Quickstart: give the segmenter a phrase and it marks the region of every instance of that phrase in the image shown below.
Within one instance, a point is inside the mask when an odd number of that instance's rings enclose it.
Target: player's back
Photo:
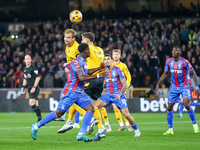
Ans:
[[[66,46],[65,52],[66,54],[67,63],[69,63],[73,61],[77,56],[79,53],[78,48],[79,44],[75,41],[74,42],[72,45],[73,46]]]
[[[166,61],[165,70],[166,71],[170,71],[171,73],[171,85],[177,87],[183,87],[188,86],[188,87],[190,86],[189,81],[187,78],[188,71],[191,71],[193,68],[189,62],[187,62],[189,61],[183,58],[181,56],[178,62],[176,62],[175,63],[174,58],[170,58]]]
[[[125,75],[123,73],[121,69],[115,66],[114,65],[111,71],[109,71],[106,67],[106,73],[107,71],[108,75],[105,79],[106,89],[107,87],[106,92],[106,93],[115,94],[119,94],[121,91],[122,86],[121,81],[123,79],[125,79]]]
[[[87,75],[87,70],[88,70],[87,66],[86,61],[85,59],[81,57],[76,57],[78,58],[75,58],[72,62],[67,65],[67,69],[68,68],[70,72],[68,74],[68,80],[64,88],[63,92],[69,90],[75,91],[78,92],[83,92],[84,87],[85,83],[85,81],[80,82],[76,73],[77,70],[83,70],[85,75]]]
[[[91,45],[89,45],[90,51],[90,57],[87,58],[87,63],[88,69],[92,69],[100,67],[101,64],[104,60],[104,53],[103,49],[97,46]],[[106,70],[103,69],[101,70],[100,70],[92,74],[94,75],[98,74]]]

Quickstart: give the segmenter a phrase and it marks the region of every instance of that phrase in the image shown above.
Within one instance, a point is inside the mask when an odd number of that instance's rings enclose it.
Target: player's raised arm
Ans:
[[[92,69],[88,69],[88,75],[91,75],[95,72],[104,68],[105,67],[104,63],[101,63],[101,66],[97,68]]]
[[[106,76],[106,72],[95,75],[89,75],[91,76],[84,75],[84,74],[83,70],[77,70],[76,73],[79,79],[79,81],[84,81],[91,80],[97,78],[105,78]]]

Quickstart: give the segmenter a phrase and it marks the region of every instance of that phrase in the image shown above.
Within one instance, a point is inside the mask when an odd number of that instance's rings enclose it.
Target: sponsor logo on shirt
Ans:
[[[171,69],[170,71],[173,73],[182,73],[182,70],[177,70]]]

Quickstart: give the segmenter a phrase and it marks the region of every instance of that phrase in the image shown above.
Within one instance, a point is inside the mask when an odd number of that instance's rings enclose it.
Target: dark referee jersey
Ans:
[[[38,71],[36,67],[32,65],[31,65],[27,68],[28,67],[24,67],[23,71],[24,73],[24,77],[27,81],[27,86],[28,88],[33,87],[33,86],[35,82],[36,77],[39,77]]]

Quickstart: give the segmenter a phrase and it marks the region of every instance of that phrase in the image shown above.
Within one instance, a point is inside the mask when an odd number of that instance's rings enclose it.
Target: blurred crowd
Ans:
[[[167,19],[155,20],[135,20],[130,17],[126,20],[116,19],[112,20],[100,21],[96,19],[86,23],[82,22],[76,25],[66,21],[55,21],[39,22],[34,25],[32,24],[25,24],[24,28],[19,27],[18,38],[10,38],[9,34],[6,36],[0,33],[0,88],[18,88],[22,86],[23,76],[23,69],[24,65],[23,60],[25,55],[28,54],[32,57],[32,64],[38,68],[40,76],[40,87],[45,88],[63,88],[67,79],[62,64],[66,62],[65,47],[63,39],[63,34],[65,29],[70,28],[74,29],[77,33],[76,39],[79,44],[81,41],[81,33],[86,32],[93,32],[95,35],[95,40],[94,44],[102,48],[105,53],[110,53],[111,55],[113,49],[122,49],[121,60],[127,65],[132,77],[131,85],[134,87],[149,87],[155,84],[164,70],[165,61],[172,56],[172,47],[179,44],[182,48],[182,52],[181,56],[189,60],[196,72],[198,77],[200,76],[200,43],[200,22],[195,19],[189,19],[185,20],[181,19],[175,19],[171,20]],[[170,87],[170,74],[164,82],[165,87]]]

